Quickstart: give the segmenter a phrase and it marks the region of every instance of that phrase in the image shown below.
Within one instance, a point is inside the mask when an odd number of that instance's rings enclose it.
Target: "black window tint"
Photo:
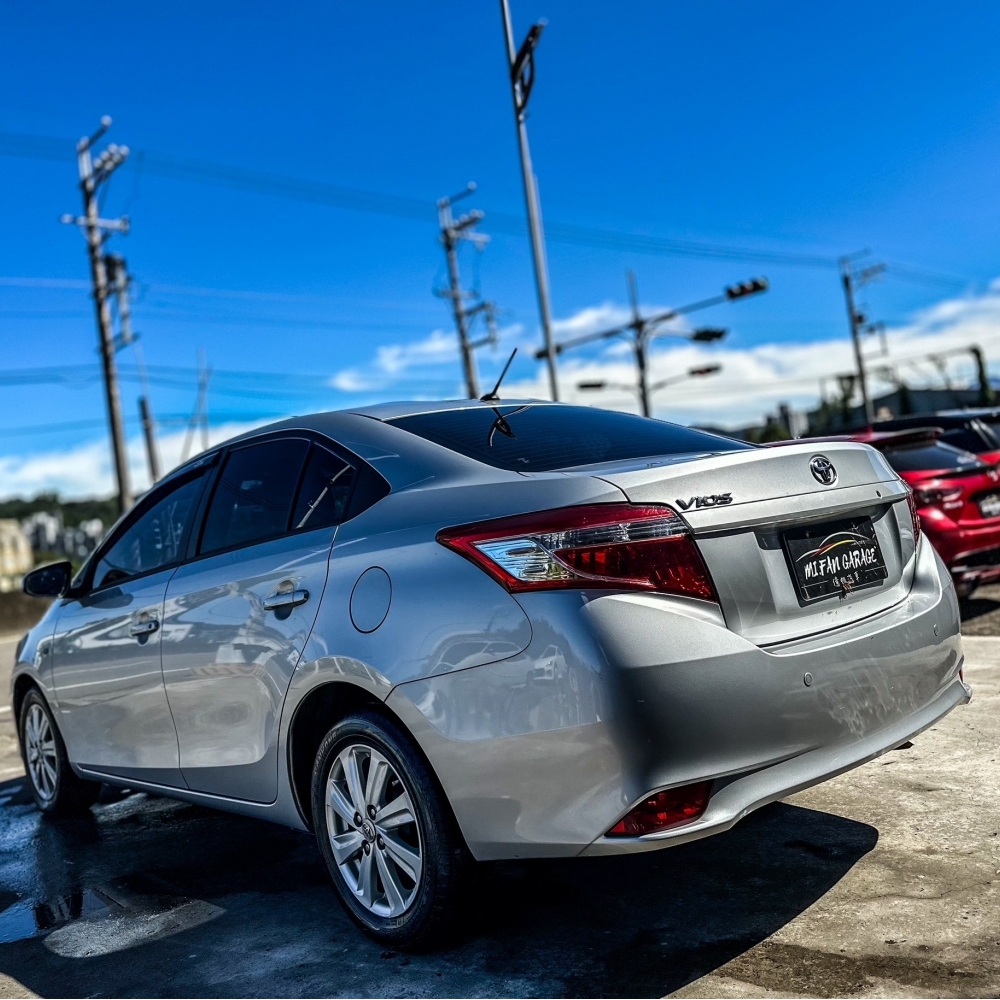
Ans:
[[[202,484],[202,476],[199,474],[153,502],[124,532],[98,560],[93,579],[95,587],[103,587],[178,562]]]
[[[986,425],[986,429],[993,435],[994,439],[1000,442],[1000,421],[994,420],[985,420],[982,422]]]
[[[937,443],[917,443],[912,445],[884,449],[884,454],[891,467],[898,472],[973,469],[982,465],[976,456],[965,451],[954,448],[947,444]]]
[[[306,467],[292,519],[292,529],[314,529],[340,523],[345,517],[355,473],[352,466],[326,449],[318,445],[313,445]]]
[[[309,442],[298,437],[268,441],[240,448],[230,453],[218,481],[207,513],[200,551],[206,553],[277,536],[288,530],[291,507]]]
[[[989,445],[975,430],[962,427],[949,429],[942,434],[940,440],[956,448],[975,453],[987,450]]]
[[[533,404],[522,406],[508,405],[426,413],[393,419],[387,422],[478,461],[512,471],[548,471],[598,463],[683,454],[728,452],[752,447],[743,443],[666,422],[618,412],[580,406]]]

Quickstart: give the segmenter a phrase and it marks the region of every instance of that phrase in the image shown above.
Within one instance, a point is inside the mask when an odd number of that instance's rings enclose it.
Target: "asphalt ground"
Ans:
[[[477,873],[451,943],[431,954],[408,955],[383,949],[362,936],[341,911],[312,838],[283,828],[142,794],[107,794],[84,821],[42,820],[27,796],[9,712],[0,709],[0,996],[640,996],[731,997],[758,996],[998,996],[1000,982],[1000,638],[971,637],[966,642],[966,673],[975,697],[913,743],[848,773],[759,811],[728,833],[663,852],[620,858],[494,864]],[[0,702],[5,701],[14,641],[0,641]],[[1000,618],[1000,598],[975,596],[992,605],[970,619],[981,627]]]

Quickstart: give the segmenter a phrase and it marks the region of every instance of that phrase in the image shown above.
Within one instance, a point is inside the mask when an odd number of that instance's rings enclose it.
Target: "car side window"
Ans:
[[[307,462],[291,523],[293,530],[307,530],[338,524],[345,519],[356,474],[354,467],[324,447],[314,443]]]
[[[139,575],[174,564],[182,559],[182,550],[202,485],[201,473],[152,500],[150,504],[122,533],[99,558],[93,576],[93,585],[98,588],[122,582]]]
[[[231,451],[220,474],[206,517],[199,553],[205,554],[278,536],[288,530],[292,506],[309,443],[302,438],[278,438],[238,448]]]

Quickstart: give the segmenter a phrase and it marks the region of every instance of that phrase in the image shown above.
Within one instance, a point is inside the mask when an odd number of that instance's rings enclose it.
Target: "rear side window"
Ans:
[[[475,460],[505,470],[531,472],[550,471],[600,463],[684,454],[728,452],[752,448],[744,443],[662,421],[597,408],[551,404],[530,404],[522,406],[481,407],[426,413],[392,419],[386,422]]]
[[[940,470],[971,470],[982,467],[980,460],[973,454],[939,442],[930,443],[922,442],[911,445],[884,449],[884,454],[891,467],[898,472],[906,472]]]
[[[325,448],[314,444],[309,456],[292,519],[292,529],[297,530],[306,530],[338,524],[345,519],[356,472],[352,466]]]
[[[948,429],[942,434],[940,440],[953,447],[974,453],[978,453],[989,449],[994,446],[973,429],[963,427]]]
[[[277,536],[288,530],[292,507],[309,444],[308,440],[297,438],[280,438],[243,447],[230,452],[222,470],[207,512],[200,550],[204,554]]]
[[[98,588],[125,581],[133,577],[172,565],[179,561],[202,486],[201,473],[150,501],[146,507],[101,556],[95,568],[93,583]]]

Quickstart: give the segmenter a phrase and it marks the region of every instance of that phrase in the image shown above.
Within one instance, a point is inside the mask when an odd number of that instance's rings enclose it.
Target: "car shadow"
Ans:
[[[755,813],[726,834],[667,850],[628,857],[497,863],[478,866],[450,940],[430,953],[408,954],[379,947],[356,930],[338,905],[312,837],[282,827],[144,795],[106,796],[85,819],[55,822],[40,817],[26,800],[22,781],[0,785],[0,971],[42,996],[315,996],[350,995],[525,996],[662,996],[712,971],[774,933],[825,894],[878,842],[875,828],[834,815],[780,803]]]

